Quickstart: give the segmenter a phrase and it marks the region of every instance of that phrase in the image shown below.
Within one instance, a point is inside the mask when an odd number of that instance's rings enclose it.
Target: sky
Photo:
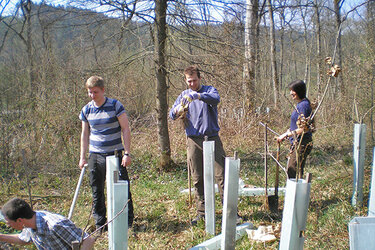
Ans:
[[[5,10],[2,15],[6,15],[14,12],[14,7],[15,9],[16,4],[20,2],[20,0],[0,0],[0,10],[2,10],[3,9],[5,5],[7,5]],[[343,14],[347,13],[350,10],[362,3],[369,1],[375,1],[373,0],[344,0],[343,7],[342,5]],[[69,1],[65,0],[44,0],[44,2],[57,6],[58,5],[65,5]],[[35,0],[32,2],[36,3],[40,3],[43,1],[41,0]],[[229,0],[225,1],[225,0],[221,2],[233,2],[233,0]],[[326,0],[329,1],[334,1],[332,0]],[[247,0],[242,0],[245,1]],[[352,15],[354,14],[353,12]]]

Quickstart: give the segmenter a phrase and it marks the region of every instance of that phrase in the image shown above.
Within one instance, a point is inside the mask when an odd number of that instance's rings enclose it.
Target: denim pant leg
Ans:
[[[122,180],[128,181],[128,201],[129,199],[128,206],[128,227],[131,227],[133,223],[134,217],[134,211],[132,198],[130,190],[130,182],[128,174],[127,169],[126,167],[121,166],[121,158],[118,158],[120,162],[119,163],[120,168],[119,173],[119,179]]]
[[[93,203],[93,217],[95,220],[97,226],[103,226],[106,222],[106,211],[105,200],[104,189],[106,174],[106,158],[99,154],[90,154],[88,163],[90,172],[90,184],[92,189]]]

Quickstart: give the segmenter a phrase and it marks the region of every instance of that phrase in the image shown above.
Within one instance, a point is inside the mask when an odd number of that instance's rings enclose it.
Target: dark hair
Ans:
[[[200,71],[197,66],[190,66],[186,68],[185,67],[184,74],[190,76],[191,76],[195,74],[196,73],[199,79],[200,77]]]
[[[298,96],[301,100],[302,99],[306,98],[306,84],[301,80],[297,80],[292,82],[288,85],[288,86],[290,90],[295,91]]]
[[[18,198],[14,198],[10,200],[2,207],[1,211],[4,216],[9,219],[13,221],[15,221],[19,218],[30,219],[34,216],[35,213],[27,202],[22,199]]]

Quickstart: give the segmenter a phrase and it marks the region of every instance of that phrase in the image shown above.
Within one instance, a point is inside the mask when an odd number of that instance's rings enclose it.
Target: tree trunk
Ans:
[[[305,58],[305,66],[304,79],[303,79],[307,86],[309,85],[308,81],[309,69],[309,56],[310,58],[309,50],[308,37],[309,33],[307,28],[306,19],[306,14],[303,9],[303,7],[300,7],[301,14],[303,26],[304,28],[304,40]]]
[[[368,59],[370,65],[372,65],[368,70],[371,92],[371,104],[374,105],[374,91],[375,69],[375,26],[374,28],[375,22],[375,3],[374,1],[367,3],[367,17],[366,19],[368,20],[367,27],[367,44],[369,58]],[[371,133],[372,145],[374,145],[375,144],[374,133],[374,124],[373,109],[371,109],[370,114],[370,129]]]
[[[31,0],[27,0],[26,2],[21,2],[21,9],[23,13],[25,18],[26,30],[26,39],[22,40],[25,42],[27,55],[28,69],[27,69],[29,76],[29,95],[31,101],[35,98],[35,93],[37,93],[37,90],[35,84],[36,77],[35,74],[35,67],[32,48],[32,23],[31,19],[32,15],[31,11],[32,9],[32,4]]]
[[[280,17],[280,27],[281,25],[280,32],[280,62],[279,79],[280,89],[282,90],[284,86],[283,85],[283,73],[284,55],[284,45],[285,27],[284,28],[285,20],[285,14],[284,10],[281,10]]]
[[[344,0],[334,0],[334,6],[336,26],[336,31],[338,32],[337,47],[336,55],[334,63],[342,67],[342,58],[341,39],[341,22],[342,24],[340,9],[341,11],[341,6]],[[338,93],[338,92],[342,94],[345,92],[342,75],[340,73],[336,79],[336,88],[335,92]]]
[[[279,83],[277,70],[276,53],[275,36],[274,25],[273,10],[271,0],[267,0],[269,9],[270,32],[270,46],[271,44],[270,53],[271,60],[272,74],[273,89],[274,95],[274,103],[275,109],[278,105],[279,85]]]
[[[160,168],[163,170],[169,170],[172,162],[171,159],[170,143],[168,129],[168,124],[167,115],[168,111],[167,94],[167,90],[166,77],[167,73],[166,68],[166,62],[165,47],[167,36],[166,11],[167,11],[167,0],[155,0],[155,28],[156,32],[155,43],[155,51],[156,73],[157,82],[156,85],[157,96],[156,103],[157,117],[158,139],[159,146],[161,151],[160,160]]]
[[[246,0],[246,10],[245,33],[245,60],[243,70],[243,87],[245,95],[243,107],[244,106],[245,113],[247,113],[254,108],[255,100],[255,81],[256,69],[257,45],[259,41],[259,38],[257,30],[259,25],[258,18],[258,9],[259,7],[258,0]]]
[[[321,87],[321,80],[322,74],[321,70],[322,60],[323,60],[321,56],[321,32],[320,17],[320,13],[318,5],[318,0],[314,0],[315,18],[315,23],[316,43],[316,63],[317,81],[317,85],[318,93],[320,93]]]

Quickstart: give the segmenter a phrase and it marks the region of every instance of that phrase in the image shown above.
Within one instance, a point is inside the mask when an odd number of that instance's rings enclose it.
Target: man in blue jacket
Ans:
[[[219,135],[218,116],[217,106],[220,101],[220,97],[217,90],[211,86],[200,85],[201,78],[199,69],[193,65],[184,70],[185,79],[188,89],[183,91],[177,98],[170,112],[170,118],[174,120],[180,117],[184,119],[185,129],[187,137],[187,158],[191,171],[193,183],[196,190],[197,217],[192,220],[192,225],[196,225],[199,220],[204,218],[205,207],[204,198],[203,171],[203,145],[204,137],[207,136],[209,141],[215,141],[215,179],[218,185],[221,198],[223,198],[224,180],[225,152]]]

